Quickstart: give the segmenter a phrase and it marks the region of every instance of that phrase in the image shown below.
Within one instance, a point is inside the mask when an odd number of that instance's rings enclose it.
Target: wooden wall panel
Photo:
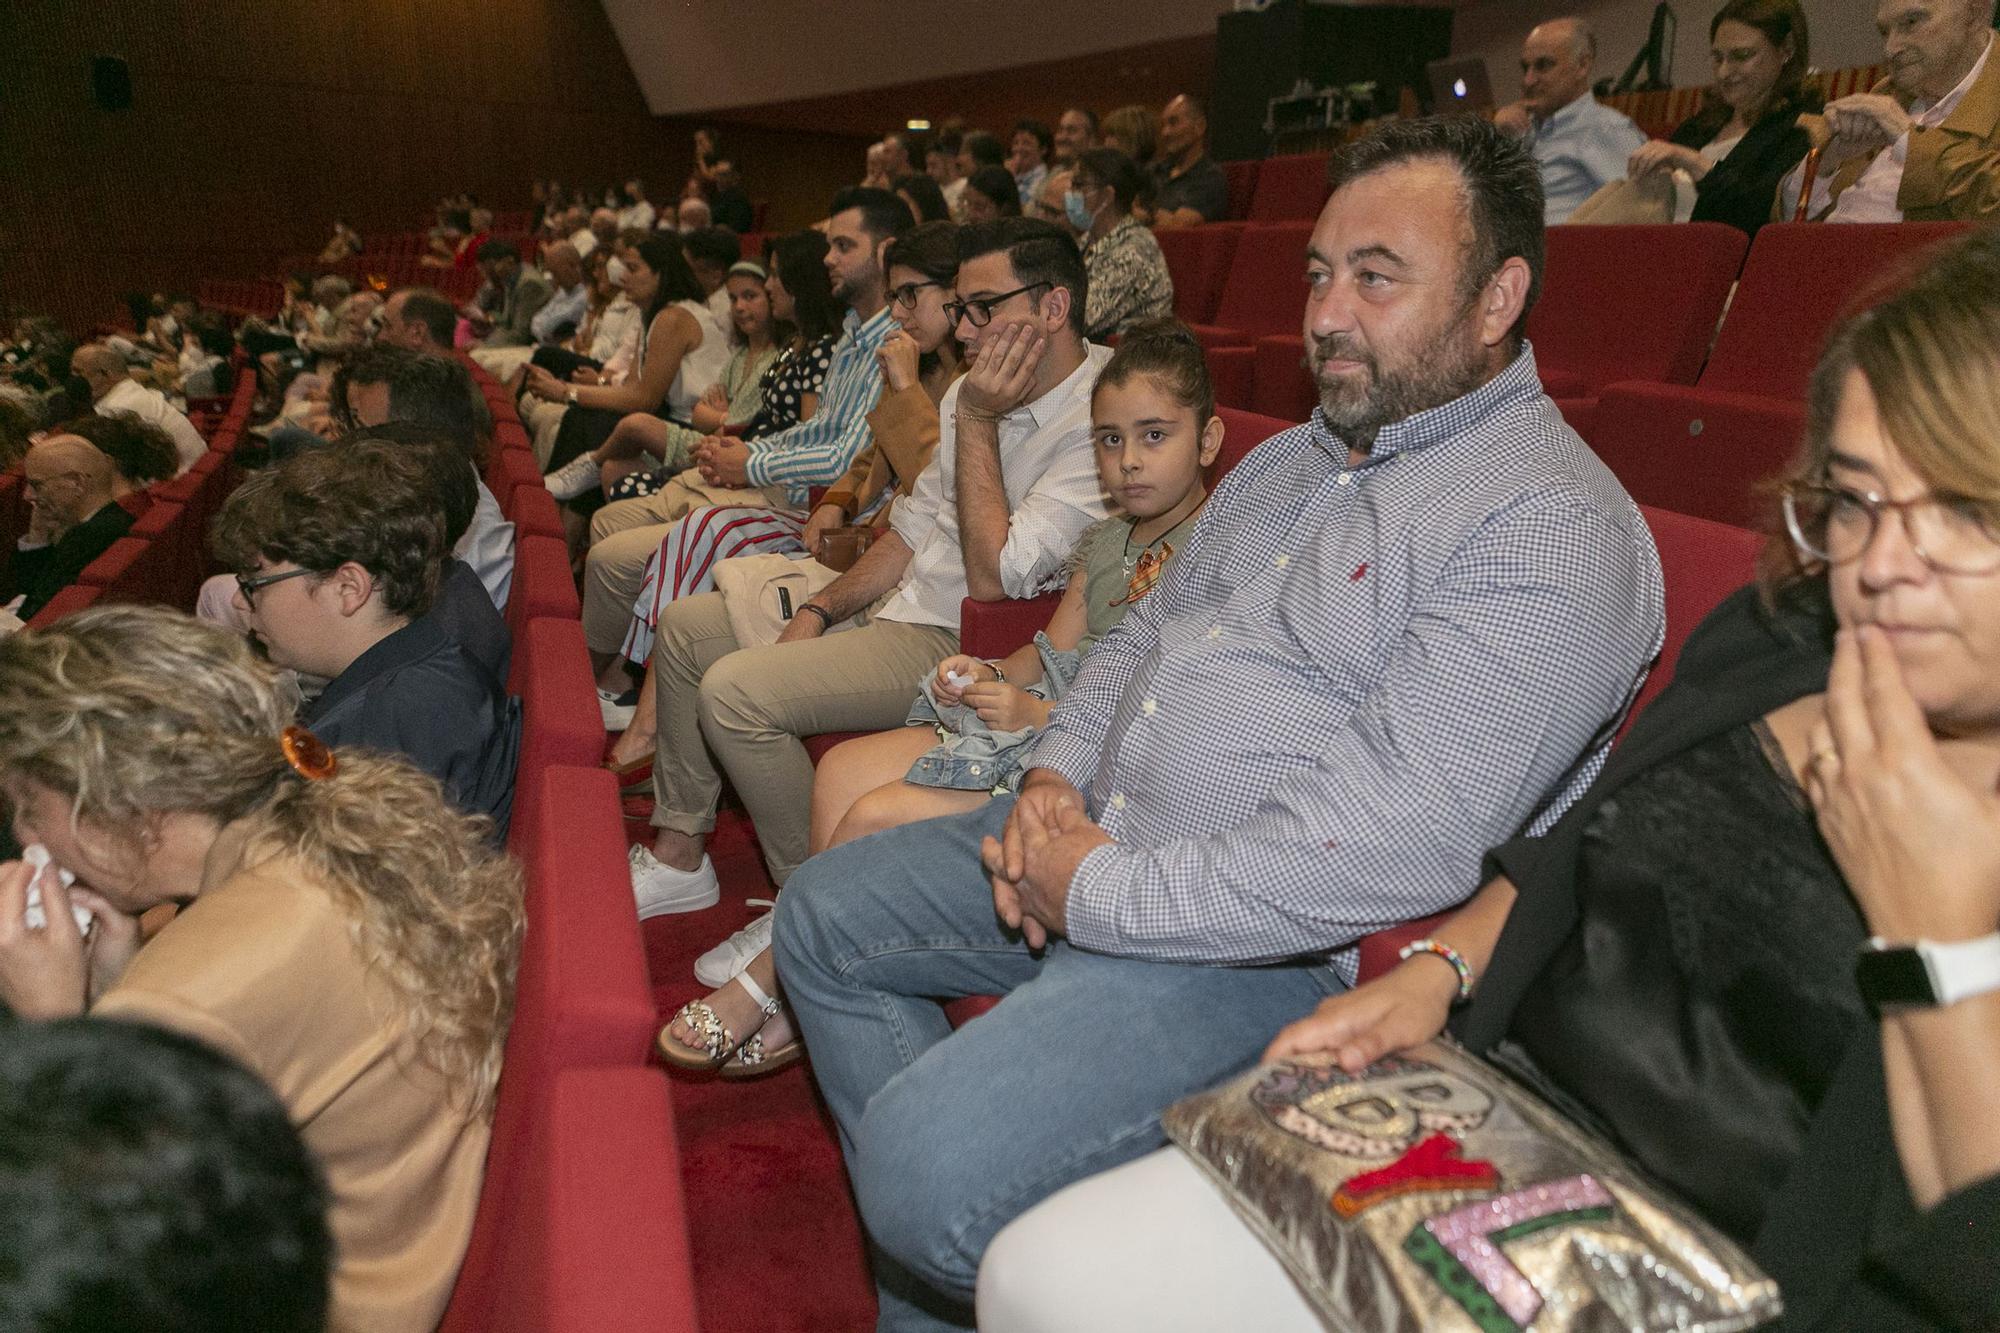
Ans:
[[[645,178],[655,200],[672,196],[687,173],[693,121],[652,117],[597,0],[483,0],[474,6],[431,0],[201,0],[140,6],[125,0],[6,0],[0,26],[0,308],[50,310],[80,328],[107,316],[121,291],[192,285],[199,277],[267,274],[282,256],[318,251],[333,216],[346,216],[365,232],[417,227],[434,197],[461,187],[500,207],[525,207],[528,179],[553,173],[569,183]],[[819,216],[834,187],[858,175],[865,141],[851,136],[723,125],[725,139],[754,197],[771,199],[773,226],[800,226]],[[98,109],[90,94],[88,59],[98,53],[124,56],[132,74],[133,108],[119,113]]]

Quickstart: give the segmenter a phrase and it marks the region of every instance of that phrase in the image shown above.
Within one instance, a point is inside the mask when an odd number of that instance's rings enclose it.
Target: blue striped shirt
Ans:
[[[1542,392],[1530,348],[1500,375],[1466,396],[1383,429],[1360,467],[1321,417],[1266,441],[1227,474],[1158,587],[1094,648],[1029,760],[1075,782],[1113,843],[1090,852],[1071,881],[1066,931],[1076,945],[1103,953],[1189,963],[1252,963],[1325,956],[1351,981],[1360,936],[1458,904],[1477,887],[1483,853],[1521,831],[1541,831],[1589,784],[1663,637],[1661,568],[1642,514]]]
[[[836,483],[872,438],[867,419],[880,398],[884,382],[875,354],[895,326],[887,306],[863,323],[851,309],[843,322],[843,335],[835,346],[815,415],[788,428],[748,442],[747,478],[752,487],[784,486],[790,505],[802,509],[808,502],[811,487]]]

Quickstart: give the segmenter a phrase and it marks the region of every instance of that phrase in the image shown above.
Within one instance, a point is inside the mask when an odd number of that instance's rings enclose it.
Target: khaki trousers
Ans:
[[[522,401],[522,421],[531,438],[531,445],[539,466],[547,468],[563,417],[567,410],[567,404],[549,401],[527,394]]]
[[[878,620],[851,631],[803,641],[741,649],[734,640],[721,594],[708,593],[674,602],[661,616],[653,658],[658,732],[653,778],[656,826],[699,837],[713,828],[722,774],[726,774],[751,815],[771,878],[781,886],[807,855],[813,765],[800,737],[828,732],[888,730],[903,723],[922,677],[959,648],[955,629]]]
[[[668,527],[695,507],[707,505],[741,505],[784,508],[783,492],[708,486],[696,471],[679,474],[653,495],[611,502],[593,515],[583,577],[582,618],[587,645],[595,654],[617,653],[623,646],[647,567],[666,536]]]

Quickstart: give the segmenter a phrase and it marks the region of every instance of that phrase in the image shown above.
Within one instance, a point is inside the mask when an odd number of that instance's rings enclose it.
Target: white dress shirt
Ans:
[[[1091,438],[1090,396],[1101,368],[1111,355],[1110,348],[1086,344],[1084,362],[1049,393],[1002,418],[998,426],[1003,483],[1010,514],[1008,534],[1000,554],[1000,581],[1008,597],[1033,597],[1061,571],[1084,530],[1107,515]],[[916,480],[911,496],[893,506],[890,526],[914,552],[898,590],[878,617],[908,623],[958,628],[967,587],[956,502],[956,411],[962,379],[951,384],[940,405],[940,439],[931,461]]]
[[[504,612],[508,600],[515,553],[515,532],[513,524],[505,520],[494,496],[482,480],[477,483],[478,502],[472,521],[452,552],[453,556],[467,564],[479,578],[496,608]]]
[[[576,250],[580,259],[587,258],[597,246],[597,239],[595,234],[586,227],[578,230],[568,238],[569,242]]]
[[[653,229],[657,215],[657,209],[648,201],[642,200],[620,211],[618,215],[621,230],[633,229],[648,230]]]
[[[94,405],[97,414],[108,417],[123,413],[134,416],[165,431],[173,441],[179,461],[178,474],[185,474],[208,449],[208,445],[186,416],[172,406],[160,392],[129,378],[121,381]]]

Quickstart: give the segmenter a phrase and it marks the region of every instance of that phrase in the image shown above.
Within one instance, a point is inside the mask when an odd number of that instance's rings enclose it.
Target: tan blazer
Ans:
[[[2000,49],[1996,49],[1951,116],[1939,127],[1912,131],[1897,203],[1907,221],[1978,220],[2000,215]],[[1843,191],[1856,182],[1872,160],[1872,155],[1850,159],[1836,172],[1830,184],[1830,198],[1836,202]],[[1907,109],[1912,99],[1898,94],[1887,79],[1870,91],[1893,97]]]
[[[846,474],[827,492],[820,503],[840,505],[849,520],[863,512],[893,483],[897,496],[908,497],[918,475],[926,468],[941,437],[939,407],[919,384],[898,391],[886,389],[868,418],[874,444],[859,454]],[[887,524],[887,508],[874,522],[878,528]]]
[[[331,1328],[376,1333],[430,1333],[442,1314],[469,1238],[481,1184],[490,1125],[450,1102],[443,1079],[415,1061],[384,985],[362,967],[344,911],[293,862],[269,860],[239,868],[216,888],[206,891],[143,947],[93,1012],[157,1024],[202,1039],[257,1072],[275,1090],[325,1174],[331,1191],[329,1223],[338,1254],[332,1286]]]

